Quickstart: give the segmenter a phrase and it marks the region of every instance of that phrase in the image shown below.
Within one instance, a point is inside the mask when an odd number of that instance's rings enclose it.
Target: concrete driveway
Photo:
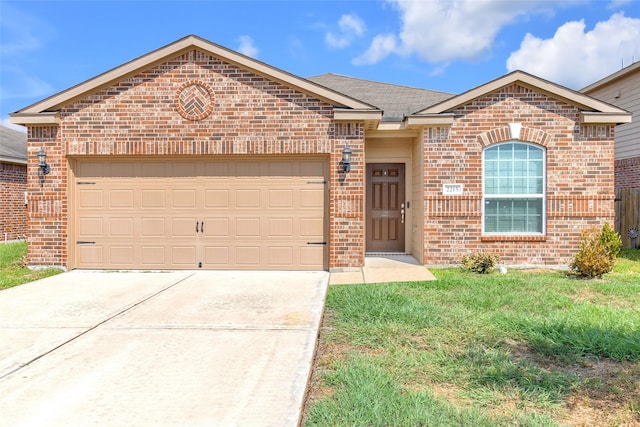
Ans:
[[[217,272],[119,273],[74,271],[0,292],[0,416],[2,426],[149,426],[294,426],[298,424],[328,286],[329,272]]]

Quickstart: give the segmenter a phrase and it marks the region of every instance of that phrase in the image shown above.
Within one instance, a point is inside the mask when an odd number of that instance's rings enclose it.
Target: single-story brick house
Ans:
[[[4,241],[25,240],[27,232],[27,226],[25,194],[27,189],[27,138],[25,134],[4,126],[0,126],[0,239]]]
[[[457,96],[330,75],[304,79],[195,36],[188,36],[12,114],[12,121],[28,127],[29,177],[29,262],[33,265],[56,265],[68,268],[203,269],[338,269],[362,266],[367,253],[409,253],[425,265],[457,263],[463,254],[481,250],[501,254],[504,264],[568,264],[583,228],[613,220],[613,142],[615,125],[631,120],[627,111],[522,72],[514,72]],[[43,147],[49,174],[39,169],[36,154]]]

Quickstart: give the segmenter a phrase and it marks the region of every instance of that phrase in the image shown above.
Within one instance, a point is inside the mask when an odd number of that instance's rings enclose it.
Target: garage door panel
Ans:
[[[141,221],[141,237],[158,237],[163,238],[167,233],[165,226],[165,217],[142,217],[140,223]]]
[[[103,256],[103,249],[101,245],[90,245],[80,244],[77,249],[78,263],[89,268],[93,267],[100,268],[105,268],[104,264],[106,261]]]
[[[96,208],[99,209],[103,208],[104,204],[104,199],[103,190],[99,189],[93,189],[79,188],[77,194],[77,204],[79,208],[86,209]]]
[[[174,189],[171,193],[171,207],[179,209],[194,209],[197,207],[196,202],[197,193],[195,189],[188,189],[178,190]]]
[[[141,189],[141,209],[164,209],[166,205],[165,201],[166,195],[165,196],[166,190],[160,189]]]
[[[103,217],[84,217],[79,220],[78,235],[79,240],[90,237],[98,237],[104,235],[103,226]]]
[[[123,218],[113,217],[109,219],[109,231],[108,235],[111,237],[127,237],[134,238],[134,218]]]
[[[109,247],[109,254],[110,260],[109,260],[112,264],[130,267],[134,266],[134,249],[132,245],[120,246],[122,245],[113,245]]]
[[[268,209],[279,208],[287,208],[291,209],[295,206],[293,205],[294,195],[294,191],[291,189],[268,189]]]
[[[195,239],[197,232],[196,233],[197,222],[195,217],[175,217],[171,219],[171,225],[172,225],[169,237],[173,238],[186,237],[190,237]]]
[[[299,196],[300,204],[300,209],[313,209],[313,210],[321,208],[324,206],[324,188],[312,188],[310,189],[304,189],[300,191],[300,198]]]
[[[165,246],[151,245],[142,245],[140,249],[141,253],[141,262],[142,266],[147,267],[154,267],[161,268],[167,265],[166,250]]]
[[[143,161],[139,160],[77,161],[74,171],[76,180],[74,230],[76,240],[87,241],[86,245],[76,245],[76,266],[82,268],[121,268],[194,269],[202,262],[202,268],[219,269],[323,269],[325,264],[326,250],[324,245],[307,245],[325,241],[325,175],[326,164],[324,160],[289,159],[235,160],[220,161],[205,160],[189,161]],[[81,181],[91,185],[79,185]]]
[[[228,209],[230,205],[229,202],[229,190],[225,189],[205,189],[205,195],[204,208],[209,209]]]
[[[261,193],[259,189],[240,189],[235,191],[235,205],[236,209],[245,209],[249,208],[254,209],[260,209],[260,199]]]
[[[323,246],[319,245],[311,245],[304,247],[304,246],[300,248],[300,266],[312,266],[316,265],[323,260],[324,254],[324,250]]]
[[[261,265],[260,260],[260,254],[261,248],[257,244],[252,246],[236,246],[235,251],[235,261],[236,265],[243,266],[252,266],[257,267]]]

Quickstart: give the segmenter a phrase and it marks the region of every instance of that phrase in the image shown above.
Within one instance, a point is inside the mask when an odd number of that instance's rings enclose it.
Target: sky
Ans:
[[[459,94],[518,69],[576,90],[580,89],[640,59],[640,0],[349,0],[177,1],[150,0],[72,1],[0,1],[0,121],[9,127],[9,114],[186,36],[193,34],[302,77],[307,77],[330,72],[360,78]]]

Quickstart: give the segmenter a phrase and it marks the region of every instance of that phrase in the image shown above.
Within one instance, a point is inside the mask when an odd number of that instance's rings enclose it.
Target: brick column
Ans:
[[[67,167],[64,150],[64,145],[58,141],[58,126],[38,126],[29,128],[28,137],[28,165],[27,169],[28,193],[28,223],[27,227],[28,249],[28,262],[30,266],[52,266],[67,267],[67,247],[66,243],[68,222],[67,191]],[[50,173],[46,175],[42,174],[38,165],[37,153],[42,146],[47,154],[47,162],[50,166]]]
[[[335,138],[330,159],[330,253],[329,268],[360,267],[364,265],[365,241],[364,199],[365,187],[364,127],[362,123],[337,123],[335,127]],[[342,151],[348,144],[352,152],[351,163],[351,171],[347,173],[343,172],[342,161]]]

